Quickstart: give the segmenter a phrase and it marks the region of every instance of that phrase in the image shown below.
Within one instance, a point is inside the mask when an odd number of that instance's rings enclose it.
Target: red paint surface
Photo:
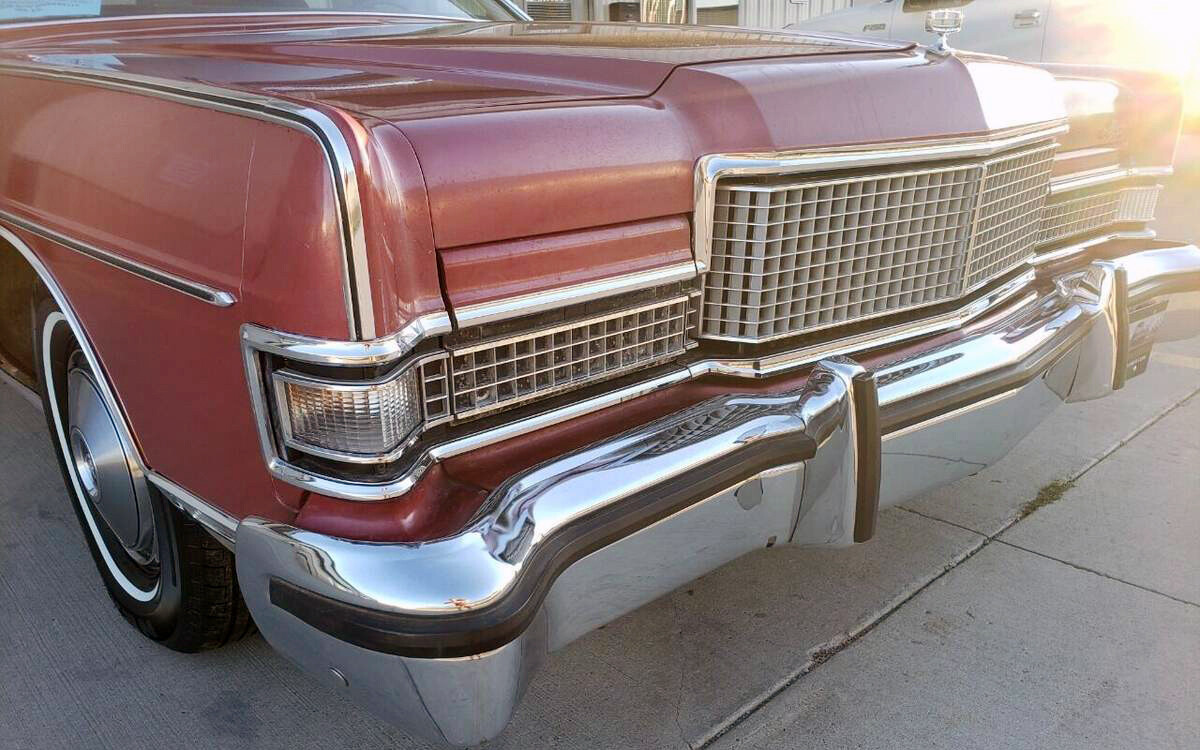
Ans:
[[[454,308],[513,296],[691,261],[691,234],[689,220],[680,216],[459,248],[442,252],[443,272],[449,302]]]

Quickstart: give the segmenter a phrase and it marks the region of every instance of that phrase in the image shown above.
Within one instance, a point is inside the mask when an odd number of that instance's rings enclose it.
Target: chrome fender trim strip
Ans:
[[[148,468],[127,423],[127,418],[85,331],[64,292],[47,268],[29,246],[8,229],[0,225],[0,238],[13,247],[26,260],[50,293],[64,317],[94,374],[98,375],[95,382],[109,412],[114,417],[114,424],[126,456],[131,457],[130,472],[136,478],[143,478],[163,491],[164,496],[183,512],[200,523],[224,545],[233,549],[237,523],[236,519]]]
[[[270,122],[300,131],[316,139],[325,155],[339,207],[344,268],[342,281],[350,339],[371,339],[377,335],[372,300],[361,202],[359,194],[357,172],[352,153],[344,135],[326,114],[316,109],[278,99],[192,82],[184,82],[107,70],[94,70],[54,65],[8,61],[0,63],[0,73],[40,78],[65,80],[152,96],[192,106],[202,107]]]
[[[230,292],[217,289],[147,265],[67,236],[1,209],[0,219],[17,227],[86,256],[164,287],[184,294],[217,307],[229,307],[236,303],[236,297]]]

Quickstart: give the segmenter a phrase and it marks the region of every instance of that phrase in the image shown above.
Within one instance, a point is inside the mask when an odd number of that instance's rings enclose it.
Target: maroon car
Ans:
[[[993,464],[1058,404],[1106,396],[1144,369],[1155,337],[1185,335],[1168,306],[1174,296],[1200,289],[1200,251],[1148,231],[1163,176],[1170,174],[1181,108],[1176,84],[1160,76],[1107,69],[1037,68],[945,49],[794,33],[616,24],[535,24],[504,0],[228,0],[34,0],[0,5],[0,359],[7,379],[40,393],[55,450],[101,577],[122,611],[145,635],[184,652],[219,646],[252,630],[325,683],[420,736],[464,746],[498,735],[546,653],[743,553],[777,544],[850,545],[873,537],[878,511]]]

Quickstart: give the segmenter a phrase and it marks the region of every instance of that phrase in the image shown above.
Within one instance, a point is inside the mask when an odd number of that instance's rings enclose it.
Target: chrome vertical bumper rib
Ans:
[[[485,741],[501,732],[544,654],[746,552],[780,543],[846,545],[872,537],[877,510],[978,471],[998,459],[1060,403],[1099,397],[1121,387],[1145,350],[1147,330],[1131,323],[1130,310],[1174,293],[1200,289],[1200,250],[1178,245],[1100,262],[1054,280],[1038,300],[953,342],[869,371],[848,358],[823,359],[799,390],[770,395],[722,396],[518,474],[494,491],[472,525],[453,537],[422,544],[380,544],[342,540],[255,518],[242,521],[237,534],[237,565],[242,590],[263,636],[293,660],[389,720],[432,740],[463,746]]]

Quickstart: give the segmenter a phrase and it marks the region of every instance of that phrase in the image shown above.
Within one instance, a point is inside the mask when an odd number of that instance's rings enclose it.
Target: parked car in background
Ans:
[[[547,653],[744,553],[785,544],[848,546],[873,538],[879,510],[990,466],[1060,404],[1107,396],[1143,371],[1175,296],[1200,290],[1200,249],[1147,231],[1176,146],[1181,95],[1170,77],[1111,69],[1099,80],[979,55],[939,53],[908,42],[777,32],[620,24],[535,24],[504,0],[346,0],[267,11],[259,1],[162,5],[138,0],[26,0],[0,7],[0,356],[5,378],[39,395],[66,487],[103,583],[126,618],[145,636],[184,652],[219,647],[253,629],[323,684],[432,742],[471,746],[499,735]]]
[[[966,20],[954,43],[961,49],[1003,55],[1017,60],[1058,64],[1114,66],[1174,74],[1184,82],[1186,117],[1200,126],[1200,48],[1195,41],[1200,29],[1200,6],[1190,0],[1148,0],[1139,3],[1126,0],[868,0],[850,7],[803,21],[793,27],[814,31],[830,31],[883,39],[931,42],[934,36],[925,30],[925,13],[937,9],[960,9]]]

